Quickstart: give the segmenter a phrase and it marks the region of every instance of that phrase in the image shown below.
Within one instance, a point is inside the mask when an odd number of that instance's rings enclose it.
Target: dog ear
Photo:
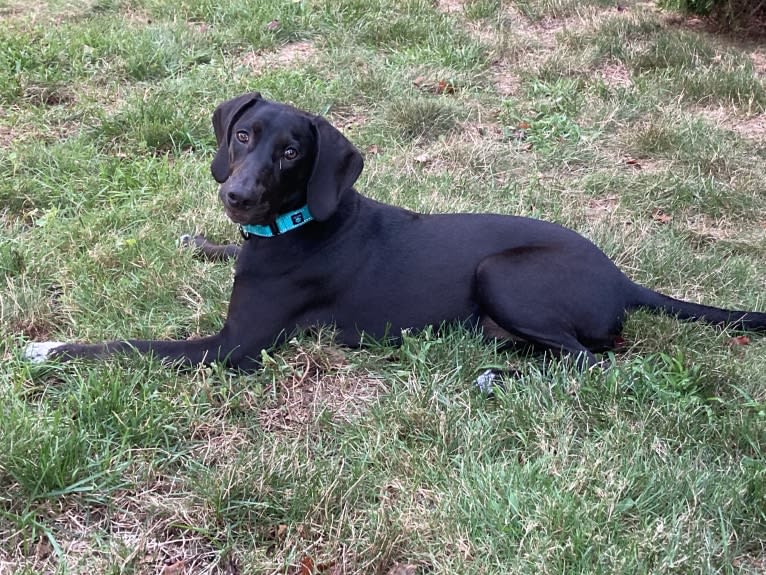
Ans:
[[[213,176],[218,183],[223,183],[228,179],[230,172],[228,149],[232,126],[242,113],[261,99],[260,93],[253,92],[233,98],[222,103],[214,111],[212,119],[218,149],[211,165],[211,171]]]
[[[329,218],[334,212],[344,191],[352,187],[362,171],[364,163],[361,153],[355,148],[351,142],[326,120],[319,116],[315,116],[312,122],[316,135],[316,152],[313,169],[307,188],[307,200],[309,211],[316,220],[323,221]]]

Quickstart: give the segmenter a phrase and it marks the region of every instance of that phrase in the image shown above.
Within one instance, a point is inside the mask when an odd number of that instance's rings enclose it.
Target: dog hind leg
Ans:
[[[610,291],[609,284],[619,285],[621,275],[616,269],[596,267],[595,277],[578,277],[577,265],[554,253],[532,255],[529,250],[509,250],[486,258],[480,264],[476,273],[477,296],[483,312],[490,320],[484,319],[481,324],[491,326],[495,324],[510,334],[558,356],[571,356],[583,367],[591,367],[599,363],[592,350],[610,348],[621,328],[623,308],[619,289]],[[597,283],[605,290],[595,298],[590,286]],[[490,335],[499,331],[495,328],[490,331]]]

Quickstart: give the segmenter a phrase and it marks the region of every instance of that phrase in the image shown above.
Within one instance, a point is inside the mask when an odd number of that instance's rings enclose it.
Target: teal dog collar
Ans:
[[[245,240],[254,235],[261,237],[272,237],[280,235],[295,229],[313,220],[307,205],[298,209],[279,215],[271,225],[241,225],[240,230]]]

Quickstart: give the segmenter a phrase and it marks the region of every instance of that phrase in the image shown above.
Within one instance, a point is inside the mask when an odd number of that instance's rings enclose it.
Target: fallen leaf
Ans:
[[[440,80],[436,81],[423,76],[418,76],[412,81],[413,85],[423,91],[439,94],[454,94],[456,90],[454,85],[445,80]]]
[[[600,217],[606,214],[613,212],[616,208],[619,202],[619,198],[616,196],[608,196],[603,198],[596,198],[589,201],[585,209],[585,213],[587,217]]]
[[[729,346],[738,346],[749,345],[751,340],[748,336],[738,336],[734,337],[729,340]]]
[[[425,153],[419,155],[414,158],[414,161],[418,163],[424,164],[430,161],[430,157]]]
[[[181,560],[171,564],[165,565],[161,571],[161,575],[182,575],[185,571],[185,560]]]
[[[328,573],[331,575],[336,572],[336,561],[330,561],[316,565],[316,569],[317,573]]]
[[[634,158],[629,157],[624,160],[624,164],[634,167],[638,169],[642,169],[642,167],[638,160]]]
[[[661,208],[655,208],[652,212],[652,219],[660,223],[666,224],[673,220],[673,216],[664,212]]]
[[[274,31],[280,28],[280,21],[275,19],[268,23],[266,27],[268,31]]]
[[[521,130],[527,130],[530,128],[530,124],[528,122],[524,121],[523,121],[518,124],[517,128]]]
[[[440,80],[436,87],[436,92],[439,94],[454,94],[456,90],[455,89],[454,85],[451,84],[444,80]]]
[[[299,569],[296,575],[313,575],[314,571],[314,561],[308,556],[304,556],[300,562]]]
[[[38,560],[43,560],[49,557],[52,553],[53,549],[47,537],[41,537],[37,544],[35,548],[35,555]]]

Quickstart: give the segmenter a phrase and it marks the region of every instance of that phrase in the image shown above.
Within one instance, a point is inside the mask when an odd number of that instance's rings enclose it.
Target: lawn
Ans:
[[[732,308],[766,310],[766,50],[762,42],[713,34],[702,21],[660,11],[651,2],[599,0],[0,0],[0,574],[362,574],[763,573],[766,568],[766,338],[639,313],[630,316],[621,351],[603,357],[609,369],[579,372],[569,364],[485,345],[477,334],[455,327],[404,334],[402,346],[338,347],[330,327],[264,353],[264,369],[248,375],[217,367],[177,370],[150,359],[125,356],[101,362],[31,365],[20,354],[28,341],[121,338],[188,338],[212,333],[222,325],[231,284],[232,264],[204,262],[176,246],[180,234],[198,231],[219,242],[239,242],[237,228],[224,217],[209,167],[216,146],[209,118],[218,102],[252,90],[329,118],[365,154],[366,166],[357,188],[369,197],[426,212],[461,211],[518,214],[561,222],[595,241],[636,281],[676,297]],[[473,385],[477,375],[492,366],[514,370],[515,376],[488,396]]]

